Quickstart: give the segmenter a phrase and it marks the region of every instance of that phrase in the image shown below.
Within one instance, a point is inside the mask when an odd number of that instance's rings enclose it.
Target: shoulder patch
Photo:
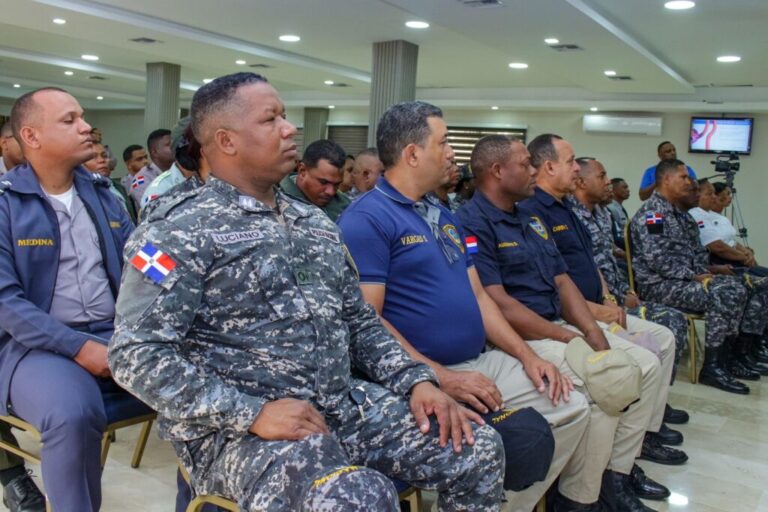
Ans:
[[[546,228],[538,216],[531,216],[531,221],[529,225],[533,231],[545,240],[547,240],[549,236],[548,232]]]
[[[648,233],[653,234],[663,234],[664,230],[664,216],[661,212],[650,211],[645,213],[645,222]]]

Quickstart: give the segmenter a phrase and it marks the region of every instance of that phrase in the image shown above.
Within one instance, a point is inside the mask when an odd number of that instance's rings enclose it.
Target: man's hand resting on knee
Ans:
[[[428,416],[435,415],[439,426],[439,435],[440,445],[444,447],[451,439],[455,453],[461,452],[463,438],[470,445],[474,444],[474,437],[470,421],[480,424],[485,424],[479,415],[460,406],[456,401],[429,382],[420,382],[411,389],[410,407],[418,426],[422,433],[428,433],[430,426]]]
[[[299,440],[313,434],[331,434],[322,415],[307,401],[290,398],[284,398],[269,402],[264,405],[249,429],[250,432],[266,440]]]
[[[94,376],[106,378],[111,376],[111,371],[108,365],[107,358],[108,351],[107,346],[92,340],[87,340],[83,345],[75,356],[74,361]]]

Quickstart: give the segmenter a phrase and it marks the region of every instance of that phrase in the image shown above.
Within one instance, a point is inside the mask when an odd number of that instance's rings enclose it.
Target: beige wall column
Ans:
[[[172,129],[179,119],[179,103],[180,65],[158,62],[146,64],[146,100],[144,114],[144,126],[145,136],[155,129],[161,128]]]
[[[381,116],[391,105],[405,101],[411,101],[415,99],[418,52],[418,46],[403,40],[379,42],[373,44],[373,65],[369,111],[368,146],[375,146],[375,135],[376,127]]]

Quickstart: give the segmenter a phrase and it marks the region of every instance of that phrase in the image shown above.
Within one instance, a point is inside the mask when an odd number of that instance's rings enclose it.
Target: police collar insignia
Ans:
[[[462,243],[457,229],[453,224],[447,224],[442,227],[443,231],[456,246],[464,253],[464,247]]]
[[[246,210],[254,211],[258,211],[259,209],[257,201],[254,197],[249,196],[245,195],[240,195],[238,198],[238,203],[240,207]]]
[[[467,249],[468,254],[476,254],[478,251],[478,246],[477,237],[473,236],[468,236],[464,238]]]
[[[548,232],[542,223],[538,216],[531,216],[531,221],[529,225],[533,230],[536,233],[545,240],[549,239],[548,238]]]
[[[647,225],[658,224],[662,224],[664,221],[664,217],[662,213],[656,212],[646,212],[645,216]]]
[[[160,284],[176,266],[176,262],[169,256],[156,248],[147,242],[134,256],[130,261],[133,266],[155,283]]]

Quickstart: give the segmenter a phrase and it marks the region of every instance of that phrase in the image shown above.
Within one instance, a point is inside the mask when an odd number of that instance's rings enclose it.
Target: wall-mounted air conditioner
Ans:
[[[588,133],[609,133],[636,134],[654,136],[660,136],[662,132],[662,117],[643,117],[590,114],[583,116],[583,130]]]

